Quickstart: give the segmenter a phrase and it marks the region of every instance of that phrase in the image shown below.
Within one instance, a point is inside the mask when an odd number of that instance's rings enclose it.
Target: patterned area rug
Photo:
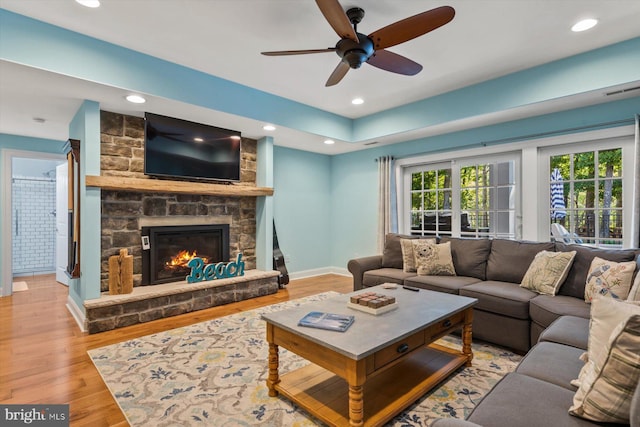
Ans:
[[[291,426],[319,426],[324,425],[284,398],[269,398],[265,382],[268,372],[267,360],[268,348],[265,336],[265,323],[260,318],[261,314],[328,298],[337,293],[328,292],[305,298],[273,305],[88,351],[90,356],[131,426]],[[390,422],[387,426],[406,427],[428,426],[435,418],[448,417],[463,418],[503,375],[514,370],[521,357],[497,347],[473,343],[474,356],[473,367],[462,369]],[[280,348],[280,372],[286,372],[308,364],[297,355]],[[459,347],[458,337],[449,336],[439,340],[440,344]]]

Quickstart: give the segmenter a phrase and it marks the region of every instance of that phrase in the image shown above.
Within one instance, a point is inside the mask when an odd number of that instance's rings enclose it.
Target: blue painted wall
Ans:
[[[524,139],[528,135],[557,131],[619,120],[633,120],[634,114],[640,113],[640,97],[592,106],[453,133],[336,156],[331,160],[332,252],[331,266],[345,268],[349,259],[356,257],[377,254],[377,165],[374,159],[383,155],[391,155],[397,158],[468,148],[478,148],[485,142],[509,138]]]
[[[101,205],[99,188],[87,188],[82,177],[89,175],[100,175],[100,112],[98,103],[91,101],[84,101],[69,126],[69,132],[70,138],[80,140],[80,186],[79,191],[81,211],[82,213],[80,225],[80,278],[70,281],[69,294],[78,307],[82,309],[84,300],[100,297],[101,239],[100,233],[101,227]]]
[[[274,219],[276,224],[278,241],[285,256],[288,272],[306,271],[330,267],[333,244],[331,237],[332,221],[332,197],[331,193],[332,181],[331,164],[333,159],[329,156],[276,146],[274,152]]]

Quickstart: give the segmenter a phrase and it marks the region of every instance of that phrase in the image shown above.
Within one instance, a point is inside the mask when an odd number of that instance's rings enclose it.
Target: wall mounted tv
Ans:
[[[153,176],[203,179],[221,181],[240,181],[240,156],[241,136],[240,132],[230,130],[150,113],[145,113],[144,174]]]

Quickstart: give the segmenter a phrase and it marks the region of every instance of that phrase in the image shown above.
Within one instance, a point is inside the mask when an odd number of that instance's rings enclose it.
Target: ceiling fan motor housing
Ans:
[[[374,52],[374,42],[367,36],[360,33],[356,33],[358,37],[359,41],[358,43],[348,38],[341,39],[336,45],[336,53],[348,63],[350,67],[356,69],[369,59]]]

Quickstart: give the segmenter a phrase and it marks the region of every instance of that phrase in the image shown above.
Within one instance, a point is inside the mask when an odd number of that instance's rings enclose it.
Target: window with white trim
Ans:
[[[416,235],[446,235],[468,237],[481,237],[518,238],[518,189],[517,182],[519,159],[518,154],[504,154],[490,157],[474,157],[443,163],[426,164],[405,168],[404,175],[406,201],[410,203],[409,215],[410,233]]]
[[[629,190],[632,185],[633,173],[632,155],[633,145],[631,138],[615,138],[610,140],[545,148],[540,150],[541,167],[544,171],[540,176],[540,183],[549,195],[549,204],[545,221],[550,238],[570,243],[580,243],[595,246],[617,248],[625,246],[629,231],[624,219],[629,215],[625,200],[631,200]]]

